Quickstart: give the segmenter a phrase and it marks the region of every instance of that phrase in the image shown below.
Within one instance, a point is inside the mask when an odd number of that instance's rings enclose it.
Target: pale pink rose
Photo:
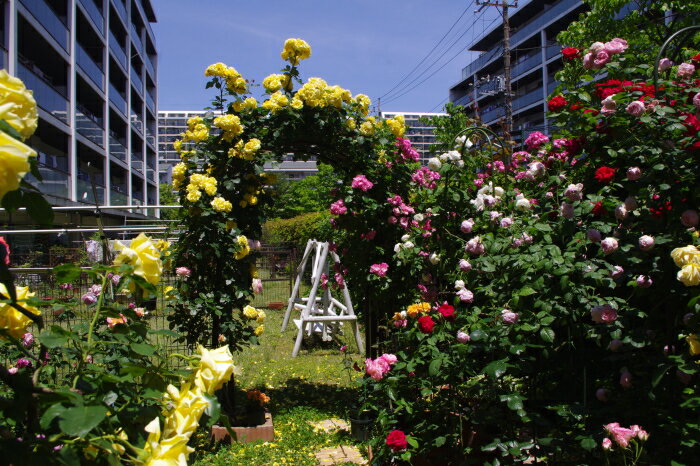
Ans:
[[[393,322],[394,326],[398,328],[402,327],[406,327],[408,323],[407,319],[401,319],[399,320],[394,320]]]
[[[602,107],[599,113],[606,115],[615,113],[617,109],[617,104],[612,95],[602,100]]]
[[[141,307],[138,307],[134,309],[135,314],[139,317],[143,317],[146,313],[145,309]]]
[[[594,243],[597,243],[601,241],[602,237],[601,232],[596,229],[590,228],[587,232],[587,236],[588,240]]]
[[[638,207],[638,203],[635,197],[631,196],[629,196],[624,200],[624,204],[627,209],[631,211],[632,210],[636,210]]]
[[[466,343],[470,341],[470,335],[462,331],[458,331],[457,336],[457,341],[460,343]]]
[[[642,173],[640,168],[638,167],[629,167],[626,173],[627,177],[627,179],[633,181],[638,180],[641,176]]]
[[[623,448],[627,448],[630,440],[634,437],[635,433],[630,429],[622,427],[617,423],[612,423],[605,426],[604,427],[607,432],[612,435],[615,442],[616,443]]]
[[[635,435],[639,440],[644,441],[648,440],[649,436],[648,432],[642,429],[640,426],[636,425],[631,425],[630,429],[635,432]]]
[[[583,192],[583,186],[582,182],[577,184],[569,184],[565,190],[563,194],[570,202],[580,201],[583,197],[582,190]]]
[[[673,66],[673,62],[670,59],[666,58],[662,58],[659,62],[658,69],[659,73],[665,71]]]
[[[549,191],[545,193],[545,197],[548,198],[552,198],[554,196],[553,192]]]
[[[601,444],[602,448],[606,450],[610,450],[612,447],[612,441],[608,438],[607,437],[603,439]]]
[[[700,92],[696,93],[692,100],[693,104],[696,108],[696,109],[700,110]]]
[[[639,275],[636,279],[637,286],[641,288],[648,288],[653,284],[653,280],[649,277],[645,275]]]
[[[574,217],[574,205],[566,202],[563,202],[560,207],[560,214],[565,218],[570,219]]]
[[[497,201],[497,200],[494,196],[490,195],[487,195],[483,196],[483,202],[486,207],[491,207],[495,205]]]
[[[35,339],[34,340],[34,335],[30,332],[26,332],[23,336],[21,340],[22,345],[26,348],[30,348],[33,344]]]
[[[627,113],[633,116],[637,117],[643,114],[645,110],[645,103],[641,101],[637,100],[632,102],[626,107],[626,109]]]
[[[97,301],[97,296],[90,292],[84,294],[81,298],[81,299],[86,305],[90,305],[96,303]]]
[[[528,172],[533,176],[536,178],[541,176],[545,174],[546,170],[546,166],[542,163],[537,161],[529,164],[528,168]]]
[[[525,244],[532,244],[534,240],[534,238],[526,233],[523,233],[522,235],[522,239]]]
[[[469,218],[471,219],[465,220],[463,221],[460,226],[460,230],[464,233],[471,233],[472,230],[475,223],[473,219]]]
[[[600,401],[604,402],[608,401],[609,394],[609,390],[604,388],[598,388],[596,391],[596,398]]]
[[[685,226],[690,228],[698,226],[699,220],[699,216],[697,210],[685,210],[681,215],[681,223]]]
[[[464,272],[468,272],[472,270],[472,266],[469,261],[465,260],[466,259],[461,259],[459,262],[459,266],[460,270]]]
[[[605,50],[605,45],[603,42],[597,41],[593,43],[592,43],[589,49],[590,52],[595,55],[601,51]]]
[[[677,73],[677,77],[680,78],[686,78],[691,77],[695,70],[695,66],[689,63],[682,63],[678,66]]]
[[[644,251],[647,251],[652,250],[655,244],[655,241],[653,237],[648,235],[644,235],[639,238],[638,243],[640,248]]]
[[[461,302],[468,303],[472,303],[474,299],[474,297],[473,292],[465,288],[463,288],[456,292],[456,294],[459,298]]]
[[[397,217],[393,216],[389,216],[391,217],[388,217],[387,222],[392,225],[396,224],[398,221]]]
[[[523,243],[522,239],[518,238],[514,238],[511,244],[511,246],[514,248],[519,248]]]
[[[191,271],[189,268],[185,267],[179,267],[177,268],[176,269],[176,275],[182,277],[188,277],[191,275]]]
[[[508,217],[506,217],[500,220],[500,226],[503,228],[507,228],[513,225],[514,222],[512,218]]]
[[[365,365],[366,373],[375,380],[382,380],[384,372],[382,371],[381,366],[368,357],[365,361]]]
[[[594,66],[593,54],[591,53],[586,53],[583,58],[583,65],[584,69],[592,69]]]
[[[632,381],[633,377],[631,373],[625,368],[622,369],[620,379],[620,384],[623,388],[628,389],[632,387]]]
[[[612,270],[610,272],[611,277],[615,280],[620,277],[624,274],[624,268],[620,266],[614,266]]]
[[[263,285],[261,279],[257,278],[253,278],[252,281],[252,289],[255,294],[259,294],[263,292]]]
[[[628,212],[624,204],[617,206],[615,210],[615,215],[616,219],[621,220],[619,221],[623,220],[628,217]]]
[[[501,320],[505,323],[509,324],[513,324],[517,322],[519,318],[519,314],[511,311],[512,310],[507,309],[503,309],[501,312]]]
[[[601,247],[605,255],[608,255],[614,252],[618,249],[618,242],[615,238],[609,237],[607,237],[601,241]]]
[[[383,359],[385,361],[390,365],[392,365],[396,363],[398,359],[396,355],[392,354],[388,354],[386,353],[379,357],[379,359]]]
[[[597,323],[612,324],[617,318],[617,311],[608,304],[593,307],[591,311],[590,310],[592,320]]]
[[[617,339],[612,339],[608,346],[608,349],[613,352],[617,352],[618,351],[622,348],[623,344],[621,340]]]
[[[13,375],[17,374],[18,370],[18,368],[16,367],[12,367],[8,369],[7,368],[7,372],[11,375]]]
[[[611,55],[604,50],[598,52],[593,60],[594,68],[598,69],[602,67],[606,64],[611,60]]]
[[[626,42],[622,39],[618,39],[616,38],[611,41],[604,44],[604,51],[611,55],[618,54],[624,52],[628,47]]]
[[[465,247],[465,251],[473,255],[479,255],[484,254],[485,250],[484,244],[481,241],[481,237],[477,236],[468,241]]]

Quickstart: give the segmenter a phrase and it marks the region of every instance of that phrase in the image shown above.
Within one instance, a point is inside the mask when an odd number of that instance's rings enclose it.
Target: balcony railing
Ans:
[[[89,111],[79,104],[76,104],[75,123],[77,131],[81,134],[100,147],[104,147],[104,140],[105,134],[100,120],[89,112]]]
[[[128,20],[126,9],[122,0],[112,0],[111,3],[112,3],[124,22],[126,24]]]
[[[146,92],[146,103],[148,107],[152,110],[154,114],[157,114],[157,111],[155,101],[152,95],[148,92]]]
[[[125,163],[127,162],[127,148],[120,141],[110,134],[109,151],[111,156]]]
[[[39,190],[44,194],[70,199],[71,176],[68,173],[60,171],[55,168],[48,167],[40,163],[39,162],[38,167],[39,172],[42,177],[42,181],[40,181],[34,177],[31,173],[27,173],[24,179]]]
[[[156,71],[155,66],[150,55],[146,54],[145,61],[146,67],[150,73],[150,74],[154,81],[155,81],[156,77]]]
[[[121,65],[126,69],[128,65],[127,57],[125,52],[123,48],[120,43],[110,30],[109,36],[110,46],[110,50],[112,51],[114,56]]]
[[[555,45],[550,45],[546,47],[546,59],[549,60],[556,56],[560,55],[561,51],[561,46],[557,44],[553,44]]]
[[[84,49],[81,45],[76,43],[76,61],[80,67],[88,76],[93,83],[97,85],[100,90],[104,91],[104,74],[102,70],[102,67],[97,64]]]
[[[126,101],[113,84],[110,83],[109,88],[109,100],[121,111],[123,115],[127,116],[127,105]]]
[[[110,205],[128,205],[128,196],[123,192],[112,189],[110,192]]]
[[[68,29],[56,13],[45,0],[20,0],[38,21],[60,45],[64,50],[68,51],[69,35]]]
[[[526,94],[515,99],[513,103],[513,111],[519,110],[530,105],[543,100],[542,89],[536,89]]]
[[[155,148],[157,139],[154,131],[153,131],[148,127],[146,127],[146,140],[151,146]]]
[[[132,127],[137,130],[139,134],[143,135],[144,130],[143,129],[143,121],[141,117],[135,113],[133,107],[132,109],[131,116],[130,118]]]
[[[67,99],[52,86],[22,63],[18,63],[18,77],[23,81],[27,88],[32,90],[38,105],[44,110],[65,124],[68,124],[68,116],[69,108]]]
[[[505,115],[505,109],[502,107],[496,107],[496,108],[488,111],[482,114],[481,117],[482,122],[487,123],[491,123],[501,117]]]
[[[84,202],[91,203],[98,203],[103,206],[104,201],[105,187],[100,185],[95,182],[95,186],[97,194],[97,198],[96,200],[93,191],[92,184],[89,182],[86,174],[79,172],[77,183],[77,197]]]
[[[468,93],[454,101],[455,104],[458,105],[466,106],[470,104],[473,100],[473,91],[470,89]]]
[[[144,87],[143,82],[138,71],[137,71],[132,67],[130,74],[133,87],[138,91],[139,95],[143,95],[144,91]]]
[[[81,5],[83,6],[94,23],[97,27],[100,33],[103,34],[104,32],[104,17],[102,13],[93,1],[94,0],[80,0]]]
[[[143,173],[143,165],[144,167],[143,159],[143,155],[139,153],[132,153],[131,156],[131,164],[132,170],[135,170],[141,173]]]
[[[135,49],[143,56],[144,55],[143,48],[143,44],[141,40],[141,36],[134,25],[132,23],[131,28],[131,37],[134,44]]]
[[[538,52],[529,57],[523,61],[517,64],[513,67],[512,74],[513,79],[514,79],[524,74],[529,72],[535,68],[540,66],[542,62],[541,55],[538,50]]]

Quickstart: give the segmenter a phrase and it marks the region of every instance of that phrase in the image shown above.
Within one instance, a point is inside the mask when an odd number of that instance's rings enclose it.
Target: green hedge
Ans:
[[[328,240],[331,232],[330,215],[328,212],[314,212],[300,215],[287,219],[275,219],[266,221],[263,226],[263,242],[268,244],[281,243],[291,243],[300,248],[304,247],[309,239]]]

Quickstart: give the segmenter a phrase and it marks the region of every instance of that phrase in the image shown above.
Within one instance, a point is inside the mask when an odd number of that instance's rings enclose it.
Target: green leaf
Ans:
[[[430,363],[429,368],[429,376],[433,376],[437,375],[442,364],[442,359],[435,359]]]
[[[83,406],[81,407],[75,407],[66,409],[62,414],[62,418],[59,422],[59,426],[63,432],[67,435],[75,437],[83,437],[93,429],[106,417],[107,409],[102,406]]]
[[[489,376],[495,378],[499,378],[506,372],[507,368],[506,359],[502,359],[500,360],[494,361],[489,364],[484,368],[483,372]]]
[[[442,436],[440,436],[435,439],[435,445],[436,447],[440,447],[444,445],[446,442],[446,437]]]
[[[37,222],[42,225],[52,225],[54,217],[54,214],[51,206],[41,194],[36,192],[26,192],[24,195],[24,203],[27,208],[28,214]]]
[[[536,225],[535,223],[535,228],[540,231],[545,232],[551,232],[552,230],[552,229],[549,225],[541,223],[537,223]]]
[[[593,450],[596,446],[596,443],[594,439],[590,438],[584,438],[580,443],[581,447],[589,451]]]
[[[39,339],[42,344],[49,348],[54,348],[62,346],[66,344],[69,340],[69,333],[64,329],[59,326],[52,326],[50,330],[45,330],[39,335]]]
[[[555,337],[555,332],[551,328],[547,327],[540,329],[540,336],[544,341],[548,343],[552,343],[554,341]]]
[[[19,132],[13,127],[3,119],[0,119],[0,130],[1,130],[6,133],[13,138],[22,141],[23,139]]]
[[[53,272],[55,276],[58,283],[60,284],[72,282],[78,279],[81,275],[82,271],[78,265],[72,264],[63,264],[53,268]]]
[[[40,418],[40,425],[42,429],[47,429],[51,423],[56,417],[61,415],[66,409],[62,404],[56,403],[48,408]]]
[[[418,448],[419,444],[415,437],[411,436],[406,436],[406,441],[408,444],[409,445],[414,448]]]
[[[3,198],[1,203],[3,208],[7,210],[15,210],[23,205],[23,195],[21,189],[11,191],[7,192]]]
[[[129,347],[136,353],[145,356],[150,356],[154,354],[157,348],[149,344],[139,343],[134,343]]]
[[[538,292],[533,289],[533,288],[526,286],[522,288],[521,288],[518,293],[521,296],[529,296]]]

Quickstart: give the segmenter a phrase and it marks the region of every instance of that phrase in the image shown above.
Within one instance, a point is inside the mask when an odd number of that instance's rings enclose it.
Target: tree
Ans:
[[[168,184],[159,184],[159,197],[161,205],[179,205],[178,195],[172,190],[172,185]],[[180,213],[179,209],[161,209],[161,218],[170,220],[182,218],[182,214]]]
[[[303,214],[314,212],[326,211],[332,201],[331,192],[338,184],[338,176],[330,165],[318,164],[318,175],[313,175],[297,181],[280,180],[275,186],[275,195],[274,204],[270,206],[267,212],[267,218],[291,218]]]

